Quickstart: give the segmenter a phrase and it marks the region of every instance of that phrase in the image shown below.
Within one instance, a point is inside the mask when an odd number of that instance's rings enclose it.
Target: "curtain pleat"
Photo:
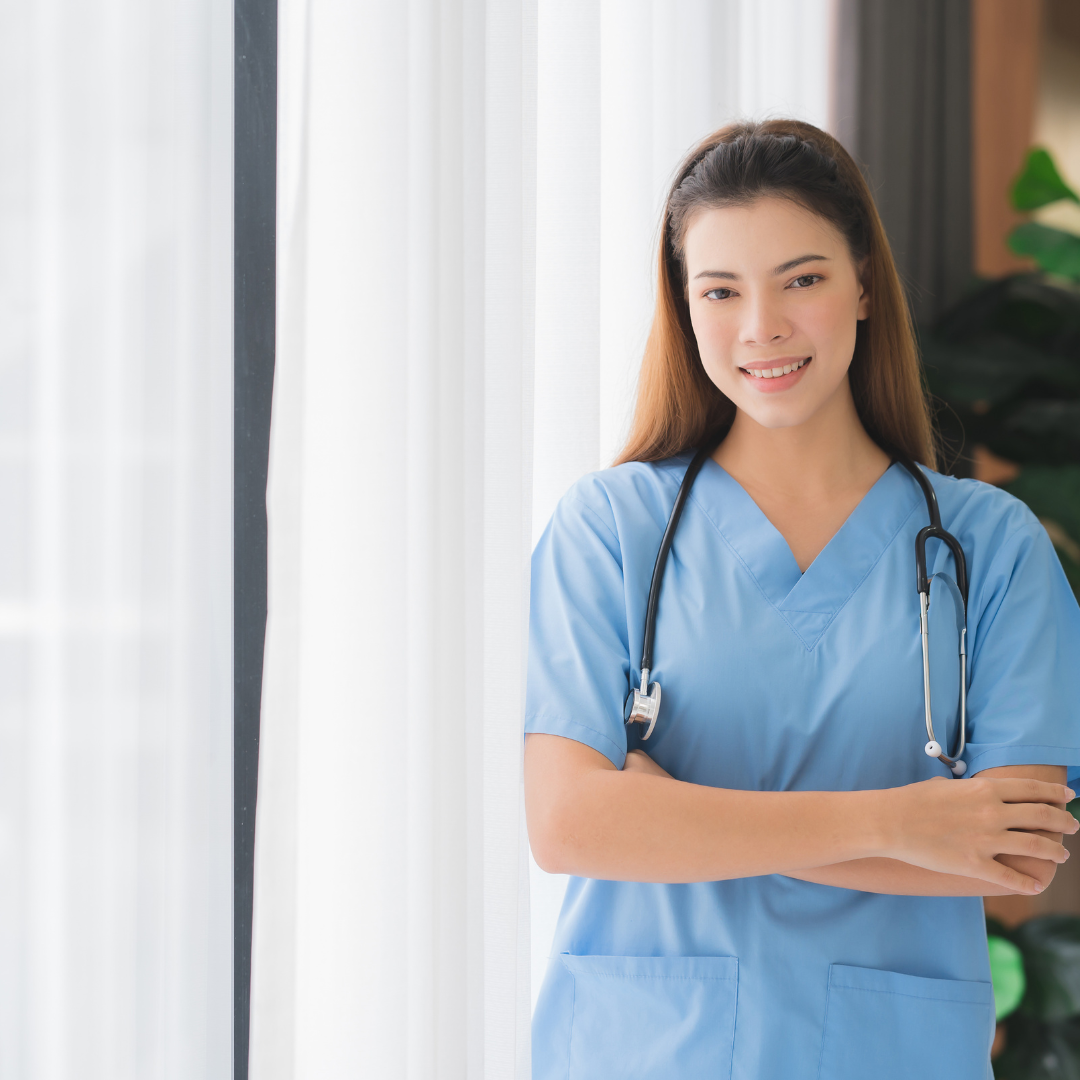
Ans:
[[[532,321],[533,14],[528,3],[284,1],[280,7],[279,328],[269,487],[269,600],[257,822],[251,1056],[251,1077],[404,1077],[528,1075],[528,895],[521,785],[521,712],[526,631]]]

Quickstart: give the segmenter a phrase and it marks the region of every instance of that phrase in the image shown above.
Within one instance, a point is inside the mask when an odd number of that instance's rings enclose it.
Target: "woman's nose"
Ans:
[[[750,297],[750,302],[744,307],[744,317],[740,334],[740,343],[747,345],[770,345],[791,335],[791,326],[784,314],[782,304],[767,296]]]

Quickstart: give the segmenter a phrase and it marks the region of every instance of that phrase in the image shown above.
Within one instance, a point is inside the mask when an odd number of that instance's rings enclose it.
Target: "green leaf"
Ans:
[[[1048,518],[1060,523],[1070,536],[1080,540],[1080,465],[1069,464],[1054,466],[1025,466],[1019,477],[1004,486],[1005,490],[1027,504],[1034,514],[1041,519]]]
[[[1080,797],[1067,804],[1066,809],[1078,820],[1080,820]]]
[[[986,401],[993,405],[1010,399],[1029,381],[1037,379],[1054,386],[1061,385],[1069,391],[1080,390],[1080,372],[1075,365],[1024,342],[1003,334],[986,333],[961,341],[946,341],[935,335],[927,335],[921,341],[924,362],[932,391],[953,404]]]
[[[1065,915],[1048,915],[1030,919],[1015,929],[1011,937],[1022,953],[1027,980],[1027,991],[1020,1007],[1023,1013],[1047,1022],[1061,1021],[1080,1014],[1080,917]]]
[[[1008,244],[1011,250],[1018,255],[1032,257],[1043,271],[1074,280],[1080,280],[1080,236],[1033,222],[1018,225],[1008,237]]]
[[[1014,182],[1011,191],[1012,204],[1017,210],[1026,211],[1035,209],[1063,199],[1080,202],[1080,197],[1064,182],[1048,152],[1042,148],[1035,148],[1029,151],[1023,170]]]
[[[1080,400],[1030,398],[1020,401],[1001,418],[1003,433],[1019,447],[1024,447],[1026,460],[1037,458],[1041,460],[1080,461]]]
[[[1022,955],[1016,945],[1000,936],[991,934],[988,938],[988,948],[993,987],[996,1017],[999,1021],[1014,1011],[1020,1003],[1026,988],[1026,979]]]
[[[1077,341],[1080,336],[1080,291],[1049,278],[1038,271],[1001,279],[976,288],[940,319],[933,329],[923,328],[920,333],[920,341],[929,333],[952,345],[968,343],[975,337],[989,333],[1006,335],[1039,350],[1043,355],[1052,354],[1067,358],[1080,370]]]

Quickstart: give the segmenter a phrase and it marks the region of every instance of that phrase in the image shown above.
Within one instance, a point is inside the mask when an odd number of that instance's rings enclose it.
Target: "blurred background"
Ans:
[[[529,1019],[565,882],[530,863],[521,808],[520,762],[529,551],[569,484],[613,459],[625,432],[651,307],[655,233],[664,191],[681,156],[700,136],[734,118],[792,115],[833,131],[862,165],[872,185],[912,303],[950,472],[1004,486],[1033,507],[1080,591],[1080,8],[1075,0],[418,0],[37,0],[0,9],[0,813],[0,1080],[388,1076],[527,1077]],[[1080,865],[1065,865],[1042,896],[987,902],[1015,1000],[999,1076],[1079,1076]]]

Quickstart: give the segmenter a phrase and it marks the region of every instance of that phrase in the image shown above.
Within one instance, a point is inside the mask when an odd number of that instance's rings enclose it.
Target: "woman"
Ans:
[[[663,216],[656,315],[642,367],[633,431],[616,467],[585,477],[563,498],[535,552],[525,758],[527,817],[532,847],[541,868],[572,875],[534,1022],[534,1078],[657,1078],[986,1080],[994,1019],[981,896],[1040,892],[1067,856],[1060,834],[1075,832],[1066,775],[1080,774],[1080,614],[1045,532],[1024,506],[998,489],[934,473],[936,456],[910,321],[882,226],[859,170],[836,141],[810,124],[776,121],[728,126],[699,144],[676,175]],[[943,523],[961,542],[969,567],[967,773],[960,781],[924,750],[920,611],[913,570],[916,533],[929,522],[923,492],[899,459],[921,463],[937,495]],[[650,577],[668,517],[695,449],[715,446],[690,491],[663,577],[652,675],[664,690],[655,732],[625,719],[637,685]],[[935,724],[944,744],[956,745],[959,626],[951,592],[931,592]],[[945,543],[928,542],[929,572],[957,573]]]

